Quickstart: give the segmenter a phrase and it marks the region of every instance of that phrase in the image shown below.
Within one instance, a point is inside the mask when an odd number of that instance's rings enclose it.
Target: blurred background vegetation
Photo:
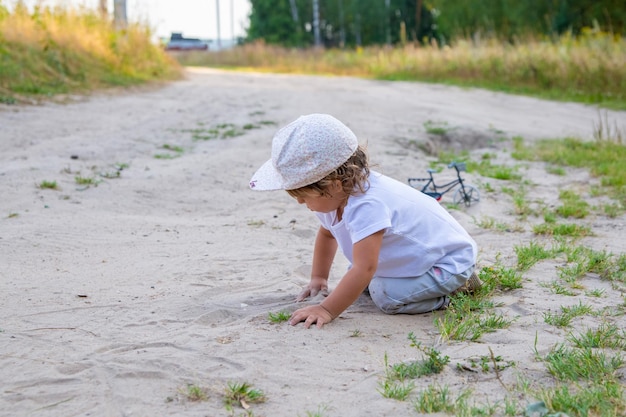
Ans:
[[[24,97],[47,95],[118,85],[122,86],[154,80],[172,79],[181,75],[180,64],[263,71],[360,76],[380,79],[421,81],[480,87],[559,100],[576,101],[617,109],[626,109],[626,2],[622,0],[306,0],[252,0],[247,32],[236,47],[217,51],[165,52],[147,27],[131,23],[123,29],[116,29],[109,17],[85,8],[36,8],[30,11],[20,5],[10,10],[0,1],[0,102],[8,103]]]
[[[29,101],[61,94],[84,92],[99,88],[113,86],[127,86],[153,80],[173,79],[180,76],[180,66],[173,58],[164,53],[161,47],[153,42],[150,30],[142,25],[130,24],[123,30],[116,30],[112,22],[94,10],[63,7],[36,7],[31,12],[19,2],[11,11],[0,1],[0,103],[10,104],[21,101]]]
[[[434,40],[440,47],[460,39],[470,39],[493,38],[514,43],[530,38],[544,37],[555,39],[565,34],[577,36],[590,28],[616,35],[624,36],[626,28],[626,3],[622,0],[378,0],[287,0],[278,2],[274,0],[251,0],[251,13],[247,41],[263,40],[267,43],[290,47],[305,47],[313,45],[328,47],[347,47],[381,45],[403,45],[410,41],[430,45]]]

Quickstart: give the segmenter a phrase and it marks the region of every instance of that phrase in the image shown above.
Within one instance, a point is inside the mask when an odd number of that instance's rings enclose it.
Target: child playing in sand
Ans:
[[[474,289],[481,285],[474,272],[477,253],[476,244],[460,224],[434,199],[405,184],[370,170],[366,153],[351,130],[331,115],[311,114],[299,118],[277,132],[272,141],[272,157],[254,175],[249,185],[254,190],[285,190],[301,204],[305,204],[322,222],[315,241],[310,282],[297,297],[298,302],[321,293],[327,295],[321,303],[296,310],[288,321],[292,326],[302,321],[307,329],[314,323],[319,328],[333,320],[354,302],[367,287],[374,304],[387,314],[416,314],[446,308],[450,302],[449,295],[454,292]],[[350,263],[350,267],[332,292],[328,294],[328,276],[338,246]]]

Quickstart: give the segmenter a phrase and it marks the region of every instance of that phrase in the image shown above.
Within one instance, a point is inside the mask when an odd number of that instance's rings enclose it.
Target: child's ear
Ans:
[[[343,186],[341,180],[337,180],[339,179],[332,181],[332,191],[335,192],[339,192],[343,190]]]

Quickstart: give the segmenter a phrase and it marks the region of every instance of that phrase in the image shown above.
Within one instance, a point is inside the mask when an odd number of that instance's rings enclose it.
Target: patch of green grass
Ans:
[[[443,413],[455,415],[461,415],[462,410],[464,410],[463,415],[467,412],[467,399],[471,394],[471,390],[465,390],[454,399],[447,385],[441,386],[437,384],[430,384],[423,391],[419,392],[413,404],[415,410],[419,413]]]
[[[480,221],[476,222],[477,226],[478,226],[484,229],[495,230],[502,232],[523,232],[524,230],[523,226],[517,225],[511,225],[501,222],[496,221],[494,218],[487,216],[483,216]]]
[[[378,391],[383,397],[393,399],[400,401],[404,401],[408,398],[411,393],[415,388],[415,383],[411,381],[408,382],[404,381],[399,381],[391,379],[385,379],[379,383]]]
[[[550,166],[546,167],[546,171],[551,174],[560,176],[564,176],[566,175],[566,171],[565,168],[558,166],[548,165]]]
[[[529,269],[539,261],[542,260],[554,257],[554,252],[545,248],[544,246],[532,240],[527,246],[522,246],[516,245],[514,247],[517,257],[517,268],[521,271],[525,271]]]
[[[279,323],[283,322],[288,321],[291,316],[291,313],[287,311],[281,311],[277,312],[269,312],[268,314],[268,318],[270,322],[275,323]]]
[[[447,133],[451,129],[445,121],[437,121],[427,120],[423,125],[427,133],[434,135],[442,136]]]
[[[562,205],[556,208],[556,213],[562,217],[568,218],[571,217],[580,219],[586,217],[589,213],[589,204],[571,190],[562,190],[559,194],[559,198],[562,202]]]
[[[545,223],[533,226],[533,232],[538,235],[564,236],[575,237],[585,237],[593,234],[590,227],[573,223],[552,223],[547,222]]]
[[[205,389],[195,384],[188,384],[185,389],[181,389],[180,392],[184,395],[187,400],[192,401],[203,401],[207,400],[208,396]]]
[[[515,214],[525,219],[528,215],[535,214],[530,205],[530,201],[528,197],[527,190],[523,185],[520,185],[515,189],[508,187],[502,187],[501,191],[506,194],[510,195],[513,201]]]
[[[521,174],[519,174],[516,167],[514,167],[503,165],[496,165],[492,164],[490,160],[484,160],[478,163],[471,163],[467,165],[472,165],[472,171],[476,171],[482,176],[496,179],[500,180],[517,181],[521,179]]]
[[[612,417],[620,417],[625,415],[626,409],[626,399],[623,386],[620,382],[612,381],[608,381],[603,383],[591,384],[580,387],[571,387],[565,384],[558,384],[554,387],[543,388],[534,393],[534,396],[545,404],[546,411],[543,415],[560,413],[564,413],[568,416],[573,417],[589,417],[593,416]]]
[[[180,157],[184,151],[184,150],[181,146],[166,144],[161,145],[161,149],[168,151],[170,151],[167,153],[154,154],[154,158],[159,159],[172,159]]]
[[[599,178],[603,186],[611,190],[612,197],[624,204],[626,200],[626,165],[622,162],[626,160],[626,147],[620,134],[614,130],[608,133],[596,134],[596,141],[584,141],[574,138],[539,141],[530,146],[525,146],[521,140],[515,143],[515,150],[514,155],[520,159],[545,161],[556,166],[570,166],[589,169],[592,175]],[[601,122],[601,125],[605,125],[609,122]],[[602,129],[596,127],[596,131]]]
[[[587,315],[593,313],[591,306],[580,303],[570,307],[560,306],[560,313],[556,313],[548,312],[544,313],[544,321],[548,324],[553,325],[559,327],[568,327],[573,319],[580,316]]]
[[[492,266],[482,268],[479,274],[480,277],[486,287],[492,290],[498,288],[504,291],[517,289],[522,287],[523,278],[519,271],[509,268],[498,263]]]
[[[603,352],[589,348],[570,348],[560,344],[552,349],[544,358],[548,371],[559,380],[564,381],[577,381],[581,380],[599,382],[616,380],[617,376],[617,371],[624,363],[622,357],[618,354],[612,356],[608,356]]]
[[[602,323],[599,327],[594,329],[589,328],[577,335],[570,333],[567,338],[576,348],[604,348],[626,350],[626,331],[611,323]]]
[[[319,405],[317,411],[314,412],[310,411],[306,411],[306,413],[305,417],[323,417],[325,412],[329,410],[329,406],[325,405]]]
[[[97,186],[99,182],[99,181],[92,177],[89,177],[75,176],[75,180],[76,184],[80,185],[84,185],[88,186],[93,185]]]
[[[38,188],[43,189],[50,189],[55,190],[59,189],[56,181],[52,181],[44,180],[38,184]]]
[[[246,382],[242,383],[228,382],[223,398],[227,411],[232,411],[235,405],[239,406],[248,411],[250,407],[249,404],[256,403],[264,403],[267,399],[265,395],[261,390],[253,388],[251,385]]]
[[[433,348],[423,346],[417,339],[412,331],[408,336],[411,342],[410,346],[415,348],[422,353],[424,359],[407,363],[400,363],[392,365],[387,368],[387,379],[402,381],[408,379],[413,379],[428,375],[440,373],[449,362],[449,356],[442,356],[440,352]],[[388,360],[385,356],[385,362]]]

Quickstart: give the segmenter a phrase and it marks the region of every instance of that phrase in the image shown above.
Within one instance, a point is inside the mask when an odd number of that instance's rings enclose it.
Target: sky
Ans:
[[[126,0],[127,6],[127,16],[129,21],[147,23],[153,30],[156,36],[169,38],[171,32],[182,32],[184,37],[192,37],[206,39],[217,39],[218,32],[217,25],[217,7],[219,3],[220,20],[219,29],[220,39],[224,40],[244,36],[250,10],[249,0]],[[46,5],[67,5],[74,6],[79,5],[97,9],[98,0],[25,0],[24,2],[30,7],[38,3]],[[108,0],[110,13],[113,11],[113,0]],[[11,0],[5,0],[5,4],[11,4]]]

